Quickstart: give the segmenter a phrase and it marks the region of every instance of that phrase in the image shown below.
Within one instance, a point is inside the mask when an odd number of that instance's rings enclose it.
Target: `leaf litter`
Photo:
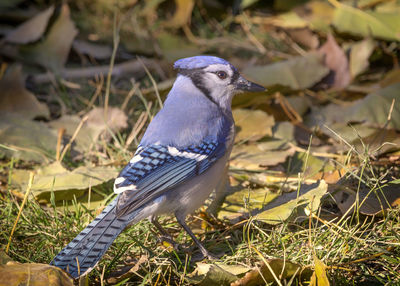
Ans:
[[[178,58],[204,53],[220,55],[232,61],[246,77],[266,86],[269,90],[263,93],[238,95],[234,100],[234,115],[237,125],[237,135],[230,163],[229,177],[230,181],[215,222],[209,224],[208,228],[224,225],[223,236],[213,234],[216,241],[234,240],[236,226],[245,223],[262,229],[258,238],[244,247],[257,253],[238,260],[235,253],[228,252],[223,263],[199,263],[193,272],[186,276],[174,268],[175,282],[202,285],[252,285],[282,281],[289,284],[296,280],[328,285],[332,277],[329,264],[341,264],[335,257],[347,257],[345,252],[319,260],[327,245],[306,246],[306,258],[283,252],[269,251],[261,238],[268,232],[290,224],[307,228],[316,220],[324,222],[326,217],[344,217],[356,214],[385,217],[399,205],[398,166],[400,160],[398,62],[398,20],[395,16],[396,4],[388,9],[388,3],[369,3],[352,7],[337,1],[309,1],[294,8],[285,4],[282,12],[257,1],[257,5],[245,4],[246,14],[229,15],[217,5],[212,8],[203,2],[170,0],[142,4],[130,3],[134,9],[121,25],[122,45],[118,47],[111,85],[111,106],[104,110],[103,86],[99,86],[99,77],[107,75],[112,51],[110,39],[114,18],[111,6],[105,2],[101,14],[96,10],[77,26],[76,8],[67,5],[43,7],[38,12],[10,30],[3,39],[9,59],[24,66],[2,64],[0,74],[2,90],[0,124],[0,153],[6,163],[18,159],[16,167],[9,171],[9,180],[2,180],[16,197],[20,197],[26,188],[28,172],[34,169],[36,173],[32,188],[33,198],[48,206],[77,211],[76,204],[98,212],[110,197],[112,180],[132,154],[145,128],[140,122],[149,122],[159,106],[148,101],[159,100],[171,86],[174,75],[171,70],[171,63]],[[138,279],[142,269],[160,263],[148,256],[125,273],[110,276],[109,283],[120,283],[126,279]],[[61,98],[68,112],[57,118],[49,97],[42,97],[42,88],[47,86],[47,94]],[[140,61],[132,59],[137,51],[147,56],[143,60],[158,83],[167,82],[158,95],[156,86],[147,78]],[[154,279],[170,279],[165,274],[172,269],[169,265],[158,269]],[[86,95],[86,86],[95,86],[98,91],[92,99]],[[29,91],[25,86],[25,75],[31,73]],[[139,129],[133,130],[134,138],[127,138],[127,133],[134,125]],[[293,234],[289,232],[279,243],[278,249]],[[39,69],[37,65],[54,72],[59,78]],[[327,228],[315,235],[323,236],[333,229]],[[171,6],[175,9],[165,14],[159,12]],[[58,85],[65,79],[71,80],[70,85]],[[305,246],[291,251],[303,254]],[[253,249],[253,242],[263,251],[259,253]],[[130,146],[124,144],[125,140],[135,143]],[[199,233],[209,236],[201,227]],[[321,231],[316,224],[312,231]],[[125,113],[116,106],[124,106]],[[266,11],[257,10],[261,5]],[[368,172],[360,173],[366,167]]]

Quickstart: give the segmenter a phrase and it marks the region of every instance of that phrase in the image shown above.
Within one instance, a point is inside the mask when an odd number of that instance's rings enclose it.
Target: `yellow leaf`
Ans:
[[[326,274],[325,268],[326,270],[326,265],[314,255],[315,271],[316,278],[317,284],[314,284],[315,282],[315,278],[313,274],[314,279],[312,278],[310,282],[310,286],[312,281],[313,284],[315,285],[322,286],[329,286],[330,284]]]
[[[167,25],[167,26],[176,28],[181,27],[189,23],[191,18],[192,10],[193,10],[194,2],[193,0],[175,0],[176,6],[176,10],[174,15],[170,22]]]

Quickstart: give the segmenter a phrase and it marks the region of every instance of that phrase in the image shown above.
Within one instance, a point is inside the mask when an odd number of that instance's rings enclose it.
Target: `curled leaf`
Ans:
[[[9,263],[0,266],[0,285],[6,285],[10,286],[25,285],[38,286],[42,285],[67,286],[74,286],[73,279],[69,277],[69,275],[58,267],[51,266],[47,264],[31,263],[27,263],[7,262]]]
[[[39,13],[27,21],[23,23],[13,30],[7,34],[4,40],[11,43],[20,44],[26,44],[38,40],[44,33],[47,26],[49,20],[54,10],[54,6],[52,5],[47,9]]]

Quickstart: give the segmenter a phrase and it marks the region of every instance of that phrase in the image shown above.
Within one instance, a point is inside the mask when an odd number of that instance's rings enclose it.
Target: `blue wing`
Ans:
[[[156,145],[152,145],[139,148],[135,155],[123,170],[115,181],[114,192],[119,193],[117,208],[117,215],[120,216],[135,210],[150,201],[158,197],[168,190],[193,177],[202,173],[212,166],[217,159],[223,156],[226,150],[225,144],[214,141],[205,141],[197,146],[193,146],[183,149],[179,149],[170,146]]]

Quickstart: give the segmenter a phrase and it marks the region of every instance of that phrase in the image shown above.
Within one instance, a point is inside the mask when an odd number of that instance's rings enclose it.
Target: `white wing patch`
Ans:
[[[131,164],[133,164],[142,160],[143,158],[143,157],[139,155],[135,155],[130,161]]]
[[[201,155],[201,154],[184,151],[180,151],[174,147],[168,146],[168,151],[172,156],[183,157],[188,159],[192,159],[197,161],[198,162],[203,160],[208,157],[206,156],[208,155]]]
[[[136,190],[136,186],[132,184],[132,185],[125,186],[119,187],[115,186],[118,184],[116,182],[114,185],[114,193],[118,194],[123,192],[125,191]],[[116,181],[121,178],[122,177],[120,177],[116,179]]]
[[[120,194],[126,191],[134,191],[141,193],[143,188],[152,188],[152,184],[160,184],[161,181],[166,182],[172,180],[172,176],[176,172],[175,177],[179,177],[181,171],[183,176],[188,175],[196,165],[199,169],[195,172],[202,172],[206,167],[214,161],[210,159],[210,155],[217,147],[217,143],[205,141],[198,145],[179,150],[178,148],[172,146],[152,145],[143,148],[139,147],[137,152],[115,180],[114,185],[114,193]],[[163,167],[167,163],[171,165],[166,169]],[[152,179],[146,179],[147,176]]]
[[[127,179],[123,177],[118,177],[116,178],[114,183],[117,184],[119,184],[125,181]]]

